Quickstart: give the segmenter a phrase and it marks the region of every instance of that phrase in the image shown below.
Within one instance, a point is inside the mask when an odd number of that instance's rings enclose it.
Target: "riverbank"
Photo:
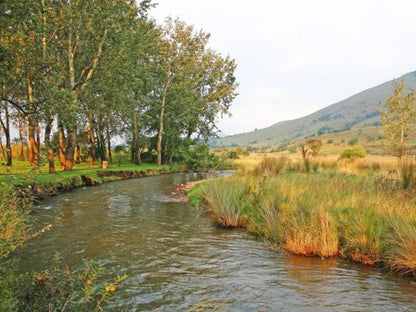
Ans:
[[[102,169],[98,167],[88,167],[80,166],[71,171],[59,171],[54,174],[42,172],[30,172],[29,174],[23,173],[14,174],[12,173],[0,175],[0,193],[6,189],[5,186],[13,186],[21,196],[32,198],[35,200],[40,200],[48,197],[55,196],[63,192],[86,186],[92,186],[101,184],[106,182],[167,174],[186,171],[185,167],[178,165],[169,165],[157,166],[153,164],[144,164],[140,166],[134,165],[127,165],[116,165],[110,166],[106,169]]]
[[[221,227],[242,227],[262,238],[274,249],[298,255],[326,257],[339,257],[368,265],[383,267],[400,274],[416,276],[416,202],[414,189],[401,190],[399,181],[368,172],[362,175],[349,174],[334,171],[307,173],[301,171],[283,172],[276,175],[268,175],[258,171],[256,173],[246,174],[225,179],[221,179],[198,185],[189,194],[192,203],[200,207]]]

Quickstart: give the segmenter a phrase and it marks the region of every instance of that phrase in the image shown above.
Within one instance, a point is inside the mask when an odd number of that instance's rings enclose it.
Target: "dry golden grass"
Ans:
[[[369,171],[373,172],[386,173],[392,170],[397,170],[399,166],[397,158],[390,156],[381,156],[369,155],[364,158],[352,161],[348,160],[340,160],[338,155],[327,155],[323,156],[313,157],[310,159],[312,167],[315,163],[318,171],[335,171],[350,174],[368,174]],[[302,168],[303,164],[303,161],[300,153],[293,154],[281,153],[251,153],[247,156],[242,156],[238,159],[232,160],[232,163],[238,167],[242,175],[250,175],[262,162],[266,158],[283,156],[288,158],[288,169],[295,168]]]

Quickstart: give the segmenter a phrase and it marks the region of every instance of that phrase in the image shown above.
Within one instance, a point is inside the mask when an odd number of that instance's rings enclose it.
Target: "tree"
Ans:
[[[299,146],[303,161],[304,161],[305,171],[308,172],[310,171],[310,160],[311,156],[318,156],[318,155],[323,144],[321,139],[313,138],[309,138],[306,142],[299,144]]]
[[[321,139],[315,138],[310,138],[306,140],[306,145],[309,152],[312,156],[318,156],[323,144]]]
[[[386,108],[382,110],[382,123],[384,127],[383,132],[384,137],[389,143],[388,149],[392,154],[400,159],[404,156],[409,149],[410,131],[409,126],[413,123],[416,116],[415,101],[415,91],[413,88],[407,95],[405,92],[405,83],[403,79],[399,84],[396,80],[393,83],[393,93],[386,101]]]
[[[156,142],[157,160],[159,166],[162,162],[162,155],[164,151],[171,156],[183,137],[188,140],[193,136],[200,136],[205,139],[214,134],[216,129],[215,125],[218,114],[229,114],[228,109],[236,94],[237,83],[233,73],[236,67],[234,60],[222,57],[217,53],[206,48],[210,36],[202,31],[195,31],[192,26],[187,26],[183,21],[167,19],[166,24],[162,31],[160,53],[157,62],[160,75],[160,82],[158,90],[159,100],[155,109],[158,117],[156,130],[157,136]],[[162,145],[164,137],[168,139]]]
[[[90,154],[91,164],[95,165],[96,151],[100,156],[102,163],[111,158],[111,140],[117,135],[131,142],[132,162],[140,165],[142,152],[147,148],[156,148],[158,164],[180,158],[184,151],[216,134],[216,122],[219,116],[229,114],[229,108],[236,95],[235,61],[207,48],[209,35],[178,20],[168,19],[165,26],[160,27],[147,17],[147,11],[154,6],[151,0],[136,1],[126,0],[96,0],[92,1],[74,0],[3,0],[0,6],[0,131],[6,139],[6,148],[1,147],[9,165],[12,160],[10,141],[10,125],[18,125],[21,142],[23,137],[23,125],[26,124],[26,134],[30,162],[38,168],[40,153],[40,134],[44,133],[44,140],[48,158],[50,172],[54,173],[54,153],[59,153],[62,169],[71,171],[75,159],[79,160],[81,155]],[[56,145],[50,138],[55,126],[58,130],[59,151],[52,149]]]

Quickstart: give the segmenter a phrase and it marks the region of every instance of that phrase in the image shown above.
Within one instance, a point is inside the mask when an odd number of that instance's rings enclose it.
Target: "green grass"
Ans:
[[[40,184],[50,184],[65,183],[83,175],[88,176],[98,181],[102,180],[98,173],[102,171],[104,172],[115,171],[134,171],[153,170],[157,172],[164,170],[179,170],[184,168],[178,164],[157,166],[156,164],[150,163],[145,163],[139,166],[131,163],[110,164],[107,169],[103,169],[99,166],[91,167],[86,163],[75,165],[72,171],[63,171],[58,168],[55,174],[49,174],[46,166],[39,167],[39,170],[34,170],[28,162],[14,161],[12,167],[1,166],[0,175],[0,183],[10,183],[16,185],[16,184],[25,183],[28,179]]]

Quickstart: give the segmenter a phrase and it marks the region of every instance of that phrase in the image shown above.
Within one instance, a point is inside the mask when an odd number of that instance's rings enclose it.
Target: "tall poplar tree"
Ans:
[[[206,48],[210,35],[201,31],[195,31],[193,26],[189,26],[181,21],[168,18],[162,30],[160,51],[155,63],[159,66],[160,83],[157,89],[159,100],[156,110],[157,120],[156,139],[157,165],[162,165],[162,141],[171,120],[171,130],[177,133],[176,138],[185,135],[188,139],[197,132],[207,137],[214,132],[216,119],[219,114],[229,114],[228,109],[236,94],[237,83],[234,76],[235,62],[229,58],[224,58],[213,51]],[[171,142],[177,141],[171,131],[169,135]]]

